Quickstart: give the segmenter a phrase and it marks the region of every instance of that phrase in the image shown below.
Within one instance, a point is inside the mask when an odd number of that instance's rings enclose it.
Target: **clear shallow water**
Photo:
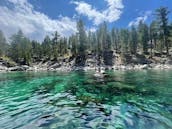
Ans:
[[[0,129],[67,129],[109,129],[172,129],[172,71],[146,71],[108,72],[102,77],[95,77],[93,72],[83,72],[78,72],[65,73],[51,72],[41,72],[37,73],[31,72],[3,73],[0,74]]]

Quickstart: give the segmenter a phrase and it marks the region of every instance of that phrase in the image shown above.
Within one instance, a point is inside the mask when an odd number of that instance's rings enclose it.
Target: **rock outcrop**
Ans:
[[[94,53],[90,53],[86,55],[79,55],[75,57],[74,56],[65,58],[61,57],[57,60],[41,60],[32,64],[30,65],[32,66],[22,65],[13,65],[6,61],[0,58],[0,71],[49,71],[65,71],[78,70],[82,69],[83,70],[94,70],[98,71],[111,70],[129,70],[150,69],[172,69],[172,57],[157,57],[150,58],[140,54],[135,55],[125,54],[127,55],[122,55],[115,53],[112,51],[107,51],[102,54],[103,55],[98,55]]]

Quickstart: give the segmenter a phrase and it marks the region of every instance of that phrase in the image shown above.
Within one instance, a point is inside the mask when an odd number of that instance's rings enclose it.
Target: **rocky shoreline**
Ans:
[[[48,60],[50,59],[44,60],[36,61],[28,66],[29,65],[20,65],[14,62],[12,63],[8,60],[4,60],[2,57],[0,60],[0,72],[21,71],[62,71],[66,72],[78,70],[85,70],[85,71],[89,70],[93,70],[99,72],[107,70],[143,70],[153,69],[157,70],[162,69],[172,69],[172,56],[168,57],[162,56],[161,57],[155,56],[151,58],[143,56],[144,55],[139,54],[135,56],[136,55],[126,55],[122,58],[121,55],[114,53],[110,53],[106,55],[103,56],[105,57],[98,58],[98,56],[91,54],[86,55],[84,58],[82,56],[70,57],[65,57],[67,58],[61,57],[60,56],[58,60]]]
[[[152,69],[157,70],[168,69],[172,69],[172,65],[166,64],[140,64],[136,65],[122,65],[106,66],[87,66],[83,67],[69,66],[52,67],[52,66],[47,67],[46,65],[40,65],[30,66],[24,65],[12,67],[9,67],[9,68],[5,66],[0,65],[0,72],[4,72],[19,71],[36,71],[34,72],[41,71],[61,71],[68,72],[78,70],[82,70],[86,71],[90,70],[99,71],[99,72],[107,70],[147,70]]]

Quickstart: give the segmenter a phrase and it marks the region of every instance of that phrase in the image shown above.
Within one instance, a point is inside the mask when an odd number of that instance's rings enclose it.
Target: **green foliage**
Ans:
[[[129,44],[130,38],[129,33],[130,35],[129,30],[125,29],[122,29],[120,33],[121,35],[121,45],[122,53],[128,52]]]
[[[141,21],[139,25],[139,30],[140,42],[143,47],[143,53],[145,53],[145,55],[148,51],[148,47],[149,37],[149,31],[148,26]]]
[[[71,50],[72,55],[74,55],[74,57],[77,53],[77,46],[78,40],[76,35],[72,35],[69,39],[69,41],[70,47],[69,47]]]
[[[0,56],[6,55],[7,54],[6,51],[7,53],[8,44],[6,43],[6,39],[2,31],[0,29]]]
[[[168,56],[169,54],[169,46],[168,39],[170,35],[169,25],[168,20],[168,15],[170,12],[169,13],[168,8],[164,7],[160,7],[160,8],[156,10],[157,21],[159,26],[159,32],[161,35],[162,43],[161,48],[162,49],[163,49],[162,47],[165,46],[166,48],[166,52]]]
[[[44,54],[44,52],[47,54],[44,50],[44,46],[43,48],[40,43],[36,41],[33,41],[31,42],[32,46],[32,57],[37,60],[38,58],[38,61],[41,57],[42,59],[42,55]],[[43,45],[43,44],[42,43],[42,45]]]
[[[52,47],[53,51],[53,55],[54,59],[57,59],[59,55],[59,50],[60,52],[59,47],[59,42],[60,36],[57,31],[56,31],[54,35],[53,36],[52,42],[53,48]]]
[[[17,34],[14,34],[11,38],[10,57],[15,61],[18,63],[22,64],[26,64],[29,65],[31,61],[31,52],[32,46],[30,40],[24,36],[23,32],[20,29]]]
[[[82,20],[79,20],[77,23],[77,28],[78,32],[77,36],[78,34],[78,42],[79,40],[78,46],[78,50],[79,54],[84,54],[84,53],[87,48],[86,49],[87,38],[85,30],[84,24]]]
[[[49,36],[48,37],[47,35],[42,43],[42,48],[43,56],[48,58],[51,59],[52,52],[51,54],[52,50],[52,42]]]
[[[10,58],[6,56],[2,56],[1,59],[1,61],[2,59],[4,63],[5,62],[8,67],[11,67],[16,66],[16,63]]]
[[[137,50],[138,45],[137,47],[138,43],[138,36],[136,28],[133,26],[132,27],[131,32],[130,36],[131,34],[131,39],[130,50],[132,54],[136,54]]]

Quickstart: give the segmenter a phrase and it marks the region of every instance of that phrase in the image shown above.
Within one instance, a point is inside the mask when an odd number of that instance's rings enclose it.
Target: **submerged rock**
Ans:
[[[103,78],[104,76],[105,75],[99,72],[97,72],[93,75],[98,78]]]

